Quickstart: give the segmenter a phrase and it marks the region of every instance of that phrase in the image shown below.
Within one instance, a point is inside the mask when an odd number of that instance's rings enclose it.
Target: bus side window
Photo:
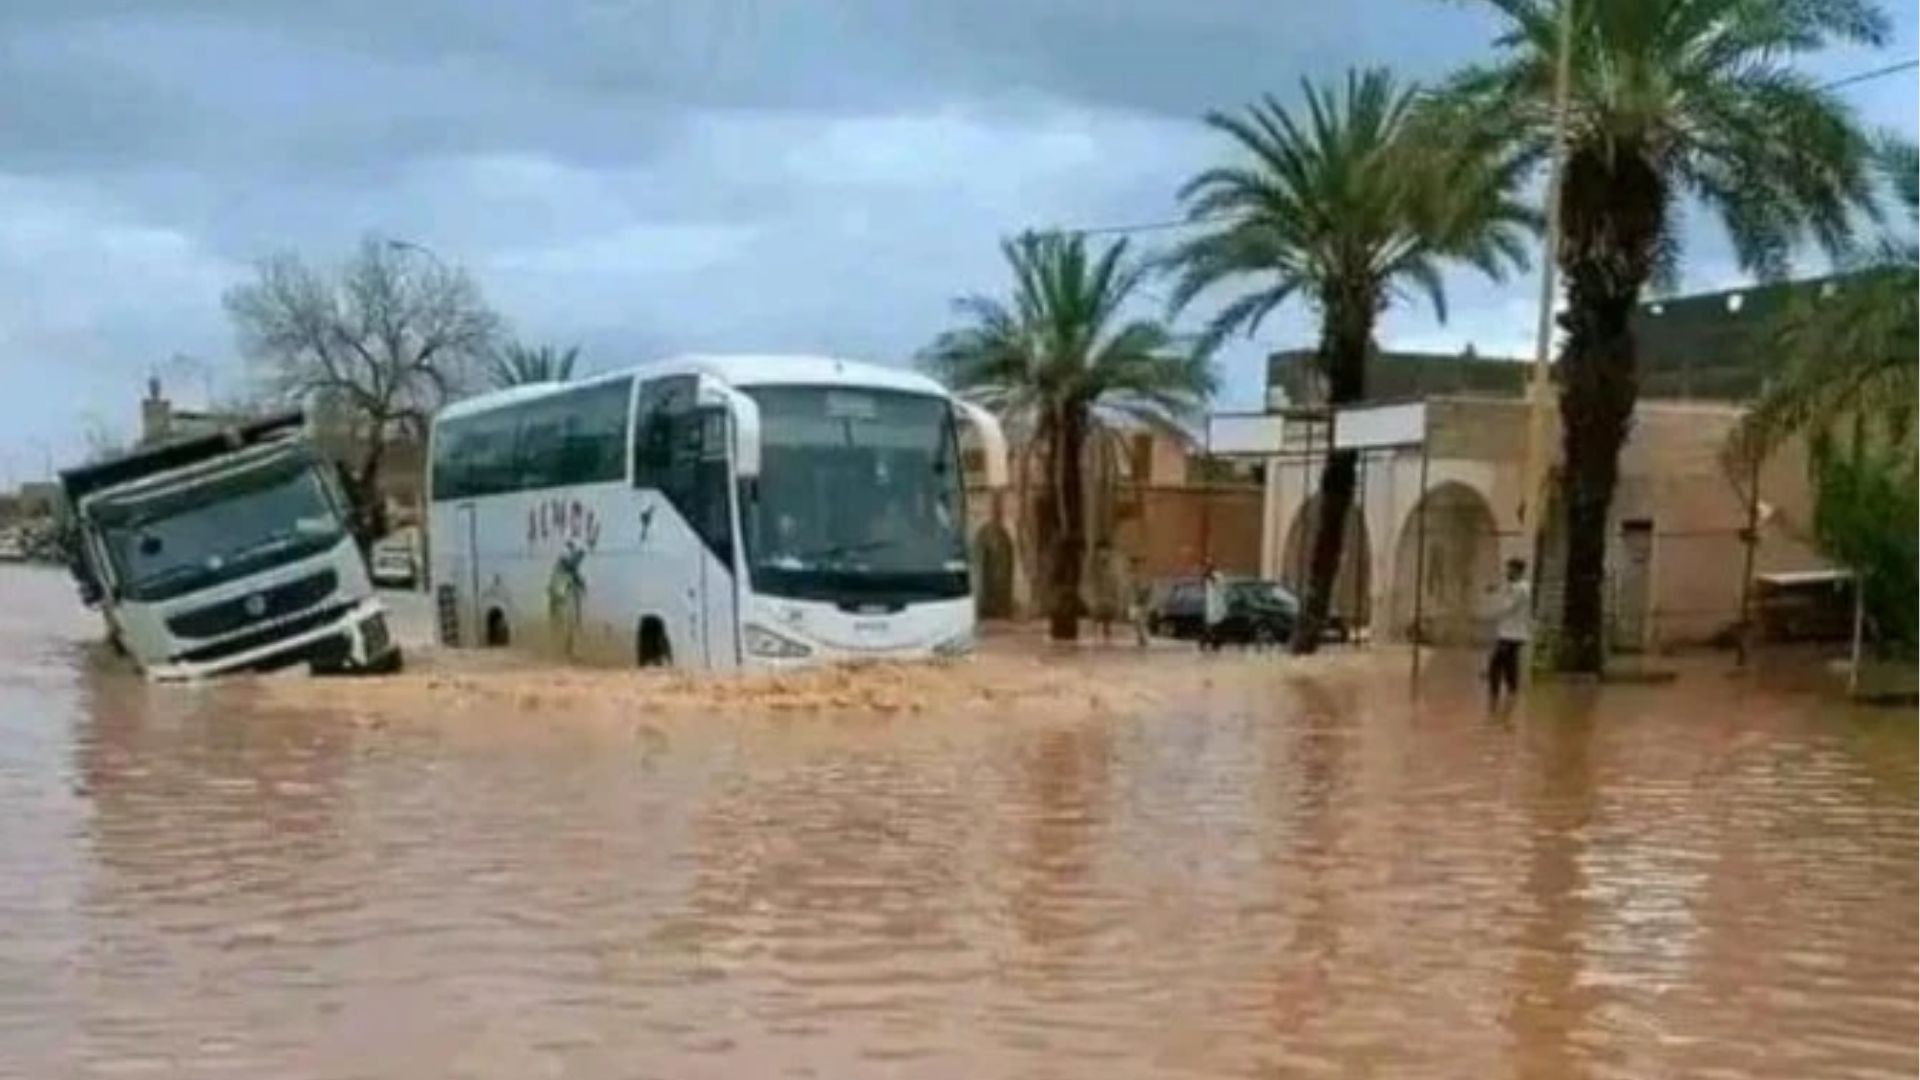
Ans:
[[[433,437],[432,446],[431,479],[432,494],[436,502],[462,498],[467,487],[466,458],[463,445],[466,440],[466,429],[463,422],[457,420],[440,424]]]
[[[562,469],[566,483],[597,483],[625,479],[624,448],[630,381],[621,380],[588,388],[578,394],[578,405],[568,410],[566,431],[563,437]]]
[[[474,418],[470,438],[466,476],[468,481],[465,497],[477,497],[516,490],[515,477],[515,458],[518,414],[511,409]]]
[[[696,379],[691,376],[671,376],[642,383],[636,408],[634,429],[635,451],[634,486],[664,489],[673,460],[673,419],[675,415],[692,411]]]
[[[625,479],[625,441],[630,381],[622,380],[594,385],[567,392],[544,405],[551,415],[550,446],[544,469],[545,485],[573,485],[605,482]]]
[[[663,488],[671,462],[671,416],[656,404],[648,409],[643,401],[643,411],[638,414],[635,426],[635,453],[634,486],[639,487]]]
[[[501,491],[545,488],[567,482],[562,472],[563,434],[567,418],[564,400],[541,402],[518,412],[512,463],[502,481]]]

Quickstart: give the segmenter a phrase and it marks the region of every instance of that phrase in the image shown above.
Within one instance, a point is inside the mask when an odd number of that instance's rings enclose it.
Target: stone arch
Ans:
[[[995,520],[979,526],[975,534],[973,549],[975,558],[976,600],[979,617],[998,619],[1011,618],[1014,614],[1015,545],[1012,537],[1004,525]]]
[[[1486,590],[1499,582],[1500,571],[1500,536],[1491,506],[1482,492],[1462,482],[1445,482],[1432,487],[1401,523],[1394,564],[1393,633],[1401,635],[1414,635],[1416,600],[1420,609],[1419,639],[1432,644],[1467,644],[1482,636],[1480,609]],[[1416,597],[1416,580],[1424,569],[1423,598]],[[1419,556],[1423,538],[1426,548],[1424,568]],[[1420,516],[1425,515],[1424,539]]]
[[[1357,496],[1348,511],[1341,558],[1335,581],[1330,611],[1346,620],[1349,627],[1358,628],[1368,625],[1371,612],[1371,540],[1360,501]],[[1303,595],[1307,584],[1313,539],[1321,511],[1321,497],[1317,493],[1307,499],[1296,513],[1288,531],[1278,578],[1297,594]]]

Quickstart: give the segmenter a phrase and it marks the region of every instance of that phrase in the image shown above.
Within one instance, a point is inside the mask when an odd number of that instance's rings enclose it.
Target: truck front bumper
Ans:
[[[237,672],[261,672],[305,663],[317,671],[334,672],[356,671],[377,672],[398,669],[400,657],[399,646],[393,641],[386,610],[378,599],[369,596],[324,625],[244,651],[202,662],[176,661],[147,667],[146,676],[156,682],[190,681]]]

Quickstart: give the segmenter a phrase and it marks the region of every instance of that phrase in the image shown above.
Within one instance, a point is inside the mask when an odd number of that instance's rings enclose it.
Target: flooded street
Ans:
[[[937,702],[837,681],[794,710],[743,692],[652,715],[629,674],[538,680],[525,692],[417,675],[389,685],[302,682],[152,689],[100,657],[95,626],[58,573],[0,569],[0,1075],[258,1077],[1295,1077],[1900,1077],[1916,1072],[1916,744],[1912,713],[1853,711],[1748,686],[1704,666],[1670,687],[1541,688],[1506,722],[1487,719],[1463,660],[1447,660],[1418,700],[1389,654],[1302,663],[1275,656],[1202,660],[1185,651],[1050,659],[984,656],[975,668],[926,675]]]

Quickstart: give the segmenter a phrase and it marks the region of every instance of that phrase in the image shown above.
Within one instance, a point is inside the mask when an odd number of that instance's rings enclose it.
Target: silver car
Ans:
[[[412,589],[417,586],[419,575],[418,560],[410,546],[395,544],[379,544],[374,547],[370,561],[370,577],[377,586],[389,588]]]

